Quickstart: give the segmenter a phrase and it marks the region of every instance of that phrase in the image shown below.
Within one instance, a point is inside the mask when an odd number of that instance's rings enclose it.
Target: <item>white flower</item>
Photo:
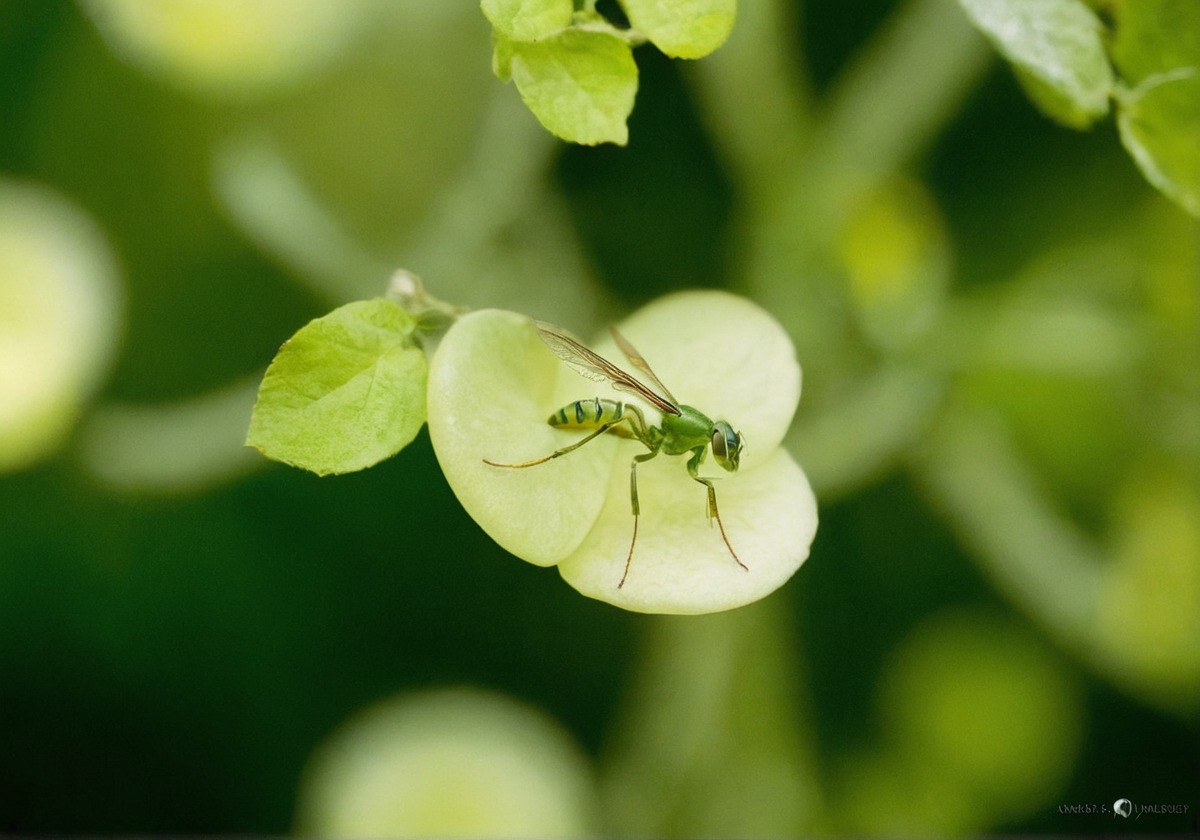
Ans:
[[[744,570],[731,554],[715,522],[707,518],[707,489],[687,475],[687,456],[660,455],[637,466],[640,517],[628,578],[620,587],[634,529],[630,497],[630,467],[634,456],[648,452],[644,444],[607,433],[565,456],[525,469],[504,469],[484,462],[511,464],[541,457],[581,439],[586,432],[551,428],[548,416],[577,400],[598,397],[639,405],[651,426],[660,423],[659,413],[633,395],[580,376],[546,347],[531,320],[511,312],[484,310],[464,316],[447,333],[430,367],[429,422],[434,448],[448,481],[469,514],[506,550],[536,565],[557,565],[563,578],[583,594],[638,612],[703,613],[733,608],[762,598],[786,582],[807,557],[817,522],[815,499],[802,470],[780,445],[798,403],[801,376],[790,338],[770,315],[744,298],[721,292],[686,292],[659,299],[618,326],[681,403],[693,406],[714,421],[727,420],[746,440],[737,472],[726,473],[708,452],[699,474],[714,480],[721,523]],[[590,346],[600,355],[636,375],[609,337]]]

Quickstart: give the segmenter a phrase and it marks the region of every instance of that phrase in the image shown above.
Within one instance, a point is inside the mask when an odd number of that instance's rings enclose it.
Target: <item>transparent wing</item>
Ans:
[[[607,381],[617,389],[635,394],[664,413],[679,415],[681,410],[673,400],[654,392],[644,384],[599,355],[587,348],[558,328],[545,322],[536,322],[541,339],[558,357],[579,374],[594,381]]]
[[[621,351],[636,368],[648,376],[652,383],[658,388],[660,393],[673,403],[678,404],[678,400],[674,397],[670,391],[654,372],[647,361],[617,329],[615,325],[610,325],[610,332]]]
[[[612,383],[613,379],[607,369],[601,365],[611,366],[608,362],[559,329],[547,323],[538,321],[536,322],[541,340],[564,362],[583,377],[599,382]],[[589,361],[588,356],[594,357],[595,361]]]

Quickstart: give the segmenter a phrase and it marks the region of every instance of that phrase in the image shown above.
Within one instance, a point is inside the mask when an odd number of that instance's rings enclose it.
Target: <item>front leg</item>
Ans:
[[[707,446],[701,446],[693,450],[693,455],[687,463],[687,470],[692,479],[706,486],[708,491],[708,501],[706,509],[706,517],[711,521],[717,513],[714,486],[710,480],[699,476],[698,471],[699,467],[703,462],[707,453]]]
[[[706,454],[706,447],[702,446],[693,450],[694,454],[687,464],[688,472],[692,479],[706,486],[708,501],[707,514],[710,521],[715,519],[717,523],[724,542],[735,562],[745,571],[749,571],[748,567],[739,559],[728,538],[719,514],[714,486],[711,480],[698,475],[698,469]]]

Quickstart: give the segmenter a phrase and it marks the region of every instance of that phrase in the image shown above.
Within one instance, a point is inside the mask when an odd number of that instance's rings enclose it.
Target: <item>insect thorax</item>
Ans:
[[[664,414],[662,420],[663,443],[662,450],[665,455],[679,455],[709,444],[713,423],[708,417],[691,406],[681,405],[679,415]]]

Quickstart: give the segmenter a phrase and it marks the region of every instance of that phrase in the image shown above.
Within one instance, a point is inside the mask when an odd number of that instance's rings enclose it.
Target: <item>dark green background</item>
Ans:
[[[0,477],[0,833],[278,833],[290,830],[298,777],[315,744],[358,709],[397,690],[466,683],[497,689],[540,706],[565,724],[591,754],[603,747],[649,619],[582,598],[556,576],[506,556],[465,514],[446,485],[424,433],[398,457],[362,474],[322,479],[277,465],[219,488],[179,498],[117,493],[80,472],[69,449],[29,470]],[[209,193],[209,150],[237,111],[180,94],[115,58],[74,4],[52,0],[10,0],[0,8],[0,173],[40,181],[69,196],[101,223],[118,253],[127,289],[127,331],[104,398],[151,402],[187,396],[260,371],[286,336],[328,307],[299,288],[230,225]],[[903,476],[893,476],[823,508],[810,561],[774,598],[787,606],[811,690],[819,755],[828,760],[872,742],[872,688],[893,647],[923,617],[947,605],[981,605],[1023,620],[999,597]],[[674,63],[645,48],[636,53],[643,77],[628,148],[563,149],[555,172],[583,245],[606,282],[629,308],[674,288],[721,285],[730,272],[729,222],[734,190],[717,162]],[[919,168],[947,218],[965,282],[996,282],[1057,237],[1113,221],[1123,201],[1148,190],[1107,125],[1085,134],[1062,129],[1039,116],[998,64]],[[1086,739],[1063,802],[1112,801],[1196,802],[1200,773],[1196,728],[1134,701],[1056,651],[1064,669],[1085,686]],[[811,3],[794,35],[821,89],[891,8],[890,2]],[[1097,824],[1047,812],[1001,831],[1094,832]],[[641,236],[648,218],[660,235]]]

